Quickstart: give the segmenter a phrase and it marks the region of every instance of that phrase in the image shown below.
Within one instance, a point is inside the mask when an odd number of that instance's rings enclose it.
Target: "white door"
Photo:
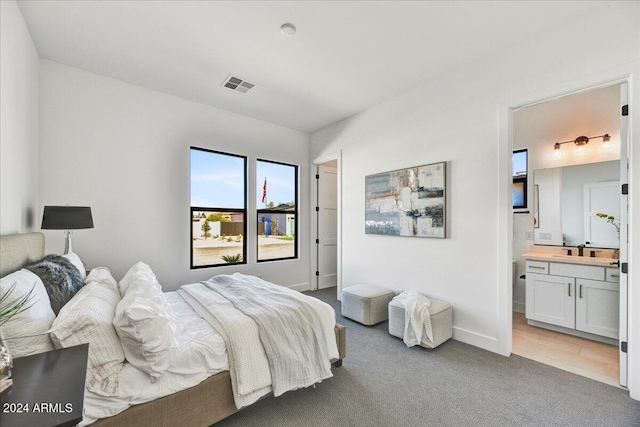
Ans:
[[[604,218],[599,216],[604,214],[610,217],[614,217],[614,223],[619,225],[620,213],[620,181],[605,182],[584,184],[584,237],[585,243],[593,247],[618,248],[620,243],[617,230]]]
[[[582,331],[615,339],[618,339],[619,331],[619,285],[616,283],[583,279],[577,279],[576,286],[576,329]]]
[[[575,279],[566,277],[532,273],[527,273],[526,278],[526,317],[529,319],[569,328],[575,328]]]
[[[318,255],[318,265],[317,269],[318,285],[318,289],[333,287],[337,285],[337,168],[323,164],[318,166],[318,231],[317,235]]]
[[[620,379],[620,384],[627,387],[627,355],[626,351],[627,341],[627,313],[628,307],[627,298],[628,286],[626,270],[621,268],[619,280],[619,292],[620,302],[619,309],[620,315],[619,319]],[[624,107],[628,106],[628,83],[624,82],[621,86],[621,106],[623,106],[621,114],[621,122],[620,137],[621,141],[620,158],[620,184],[628,184],[628,155],[627,151],[628,137],[628,117],[624,111]],[[628,236],[627,232],[628,226],[628,196],[623,193],[620,197],[620,263],[624,266],[628,261]]]

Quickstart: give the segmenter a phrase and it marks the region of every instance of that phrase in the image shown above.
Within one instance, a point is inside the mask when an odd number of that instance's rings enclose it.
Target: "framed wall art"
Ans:
[[[446,201],[446,162],[430,164],[371,175],[365,177],[365,234],[371,234],[441,238],[446,238],[446,217],[445,213]]]

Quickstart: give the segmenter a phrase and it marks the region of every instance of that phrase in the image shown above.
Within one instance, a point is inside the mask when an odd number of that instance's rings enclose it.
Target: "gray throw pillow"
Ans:
[[[50,298],[51,307],[57,317],[60,310],[75,294],[83,285],[83,281],[77,268],[67,259],[58,255],[47,255],[43,259],[25,267],[25,269],[29,270],[40,277]]]

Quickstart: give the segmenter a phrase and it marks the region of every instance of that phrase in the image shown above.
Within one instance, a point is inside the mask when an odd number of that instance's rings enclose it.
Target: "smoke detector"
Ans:
[[[255,84],[233,75],[229,75],[221,85],[225,87],[238,92],[245,93],[255,87]]]
[[[297,29],[296,29],[295,25],[294,25],[290,23],[284,23],[280,28],[281,33],[286,36],[292,36],[296,33]]]

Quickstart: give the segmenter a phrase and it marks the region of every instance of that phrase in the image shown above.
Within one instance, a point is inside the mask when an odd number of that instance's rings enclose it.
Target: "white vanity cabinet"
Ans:
[[[555,325],[560,327],[614,339],[618,339],[619,325],[619,275],[617,269],[598,266],[527,260],[526,265],[526,316],[532,324],[538,326]]]

